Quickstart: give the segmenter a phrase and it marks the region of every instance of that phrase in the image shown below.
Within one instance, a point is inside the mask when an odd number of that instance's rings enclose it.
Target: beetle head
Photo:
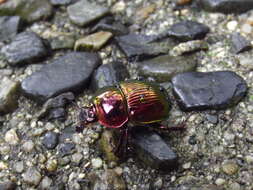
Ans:
[[[79,108],[79,112],[78,116],[80,125],[76,127],[76,131],[78,132],[82,132],[85,127],[89,124],[97,121],[96,112],[95,106],[92,103],[91,105]]]

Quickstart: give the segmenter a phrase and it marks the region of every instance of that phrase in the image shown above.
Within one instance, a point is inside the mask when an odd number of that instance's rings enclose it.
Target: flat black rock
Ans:
[[[58,95],[65,92],[71,92],[76,93],[80,92],[87,87],[90,77],[95,69],[101,64],[101,60],[96,53],[76,52],[70,52],[65,55],[58,58],[51,63],[46,65],[36,72],[22,81],[21,86],[24,95],[38,102],[43,102],[50,98]]]
[[[122,36],[116,37],[115,38],[116,42],[119,47],[129,60],[142,60],[148,58],[154,57],[161,54],[166,54],[170,48],[169,45],[161,44],[163,43],[154,42],[154,36],[150,36],[138,34],[130,34]]]
[[[196,22],[194,21],[186,20],[178,23],[173,24],[167,33],[168,36],[173,37],[182,42],[187,41],[199,39],[203,39],[209,31],[210,30],[209,27],[201,23]]]
[[[129,32],[128,28],[118,21],[116,21],[113,17],[109,16],[106,17],[102,19],[92,28],[92,32],[101,31],[108,31],[114,34],[115,35],[125,35]]]
[[[173,91],[178,101],[178,103],[181,109],[187,111],[195,110],[218,109],[224,109],[230,106],[237,104],[245,95],[247,90],[247,86],[245,81],[239,76],[235,73],[230,71],[218,71],[216,72],[188,72],[179,74],[172,78]]]
[[[0,16],[0,41],[7,41],[15,37],[19,30],[21,26],[21,20],[19,16]]]
[[[91,84],[91,86],[92,90],[96,91],[97,90],[100,88],[108,86],[112,86],[126,79],[129,75],[128,71],[126,67],[123,63],[119,62],[112,62],[114,63],[110,63],[102,65],[95,71],[92,77]]]
[[[37,116],[38,119],[42,119],[47,118],[47,120],[54,120],[65,121],[66,117],[66,113],[65,108],[67,104],[73,101],[74,101],[75,97],[73,93],[71,92],[68,92],[61,94],[53,98],[50,98],[43,106],[43,107]]]
[[[44,136],[42,142],[44,146],[48,149],[53,149],[58,145],[59,139],[59,134],[54,132],[47,132]]]
[[[18,65],[26,63],[34,63],[34,62],[46,57],[49,53],[48,48],[45,44],[45,43],[36,33],[32,32],[22,32],[15,37],[10,44],[7,45],[2,48],[2,52],[7,60],[11,65]]]
[[[253,9],[253,1],[251,0],[198,0],[198,3],[204,10],[212,12],[218,12],[230,14],[228,13],[242,13],[247,11]]]
[[[159,135],[154,132],[143,129],[138,129],[132,133],[133,137],[133,142],[134,150],[137,155],[138,158],[146,164],[153,168],[163,171],[168,171],[174,169],[178,166],[178,158],[171,148]]]
[[[137,62],[138,71],[139,75],[140,75],[146,78],[151,77],[155,79],[159,82],[166,82],[170,81],[173,76],[179,73],[184,72],[191,71],[195,71],[197,65],[197,61],[196,57],[192,56],[179,56],[161,55],[161,56],[154,57],[156,58],[146,60],[142,62]]]
[[[64,157],[65,156],[69,155],[73,153],[75,149],[75,144],[71,143],[63,143],[65,144],[60,144],[58,148],[58,149],[60,156]]]
[[[242,52],[245,51],[246,51],[252,48],[250,41],[249,41],[241,35],[239,33],[235,33],[231,35],[232,49],[231,47],[232,52],[233,52],[237,54]]]

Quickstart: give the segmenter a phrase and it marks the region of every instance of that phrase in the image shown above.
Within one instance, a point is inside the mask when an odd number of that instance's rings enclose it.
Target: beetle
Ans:
[[[107,128],[117,128],[121,129],[122,133],[120,137],[118,147],[120,147],[122,143],[126,146],[128,138],[128,129],[134,126],[149,126],[153,124],[159,124],[168,117],[169,112],[170,108],[170,104],[169,97],[165,89],[158,85],[150,82],[146,82],[137,80],[132,80],[120,82],[114,86],[105,87],[99,90],[94,96],[90,104],[84,107],[80,107],[79,112],[79,121],[80,125],[76,128],[79,133],[89,124],[98,121],[99,123]]]

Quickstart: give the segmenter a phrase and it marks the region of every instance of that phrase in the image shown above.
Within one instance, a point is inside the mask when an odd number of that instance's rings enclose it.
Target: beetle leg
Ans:
[[[121,131],[118,143],[114,150],[115,155],[116,155],[124,159],[125,157],[126,159],[128,145],[129,133],[127,125],[126,127],[125,127],[121,129],[123,131]]]
[[[168,126],[161,125],[158,127],[159,129],[169,131],[182,131],[186,129],[186,123],[189,119],[194,113],[192,113],[188,115],[183,121],[176,125],[167,127]]]

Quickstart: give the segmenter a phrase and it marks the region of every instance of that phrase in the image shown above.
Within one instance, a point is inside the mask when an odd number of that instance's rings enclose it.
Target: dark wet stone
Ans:
[[[50,0],[51,4],[54,5],[66,5],[70,4],[72,0]]]
[[[92,32],[101,31],[108,31],[114,34],[115,35],[125,35],[129,32],[128,28],[119,21],[115,21],[114,17],[108,16],[102,19],[92,28]]]
[[[49,99],[43,106],[42,110],[38,113],[37,118],[40,119],[47,118],[48,120],[52,120],[56,119],[62,121],[64,121],[66,118],[66,113],[65,109],[66,105],[74,101],[75,96],[74,95],[72,92],[66,92],[68,93],[64,93],[56,97]]]
[[[44,136],[42,142],[44,146],[48,149],[53,149],[58,145],[59,139],[59,134],[54,132],[47,132]]]
[[[0,4],[0,15],[7,16],[11,16],[15,15],[19,16],[24,20],[29,23],[50,17],[52,13],[52,7],[48,0],[8,0],[4,3]]]
[[[146,77],[146,78],[151,77],[155,79],[159,82],[163,82],[170,81],[173,76],[177,74],[182,72],[193,71],[196,69],[197,63],[197,59],[193,56],[176,56],[164,55],[158,57],[141,62],[137,63],[138,67],[138,71],[140,75]]]
[[[55,96],[64,92],[79,92],[83,90],[88,85],[89,79],[94,69],[100,65],[101,61],[97,54],[93,53],[70,52],[65,55],[58,58],[54,60],[51,64],[47,64],[38,71],[33,74],[22,81],[21,86],[24,94],[28,97],[34,100],[39,102],[43,102],[50,98]]]
[[[188,143],[191,145],[193,145],[197,144],[197,142],[196,135],[193,135],[189,137]]]
[[[75,127],[71,126],[72,127],[66,127],[66,128],[62,130],[59,140],[62,144],[63,143],[68,139],[71,139],[74,133],[76,133]]]
[[[209,122],[213,124],[217,124],[218,122],[218,116],[216,115],[210,114],[206,114],[206,117]]]
[[[160,42],[153,42],[156,40],[154,36],[150,36],[138,34],[130,34],[128,35],[120,36],[115,38],[117,44],[126,56],[129,59],[136,60],[136,61],[145,59],[153,57],[161,54],[165,54],[168,53],[169,49],[171,48],[171,44],[164,43]]]
[[[18,82],[11,81],[10,79],[6,78],[5,78],[0,81],[0,115],[3,114],[9,113],[15,110],[18,106],[18,100],[20,88],[20,83]]]
[[[68,6],[67,10],[70,20],[74,23],[80,26],[84,26],[89,24],[94,21],[104,16],[109,13],[109,9],[101,6],[97,4],[88,2],[87,0],[81,0],[72,5]]]
[[[169,145],[157,134],[151,131],[149,131],[145,129],[141,129],[132,133],[133,137],[132,141],[134,147],[134,151],[139,159],[146,164],[153,168],[163,171],[168,171],[176,168],[178,164],[178,158]]]
[[[15,37],[19,30],[21,26],[21,20],[19,16],[1,16],[0,19],[0,41],[7,41]]]
[[[26,63],[33,63],[46,57],[49,53],[48,48],[45,44],[45,43],[36,33],[32,32],[22,32],[15,37],[10,44],[7,45],[2,48],[2,52],[6,58],[8,62],[12,65],[18,65]]]
[[[92,77],[91,86],[91,88],[95,91],[103,87],[108,86],[112,86],[124,80],[130,76],[126,67],[123,63],[119,62],[112,62],[114,63],[110,63],[102,65],[95,71]]]
[[[60,144],[58,148],[60,156],[64,157],[65,156],[69,155],[73,153],[75,148],[75,144],[71,143],[63,143],[65,144]]]
[[[17,185],[15,185],[17,184],[11,181],[6,181],[4,182],[0,182],[0,190],[15,190]]]
[[[118,190],[126,190],[126,186],[125,182],[122,177],[118,175],[115,171],[111,169],[108,169],[104,171],[99,171],[90,173],[88,176],[88,178],[91,184],[90,190],[107,190],[111,189]]]
[[[51,46],[52,50],[69,49],[73,49],[75,42],[76,39],[75,35],[71,34],[72,33],[58,32],[50,32],[48,37],[47,39]]]
[[[232,49],[231,47],[232,52],[236,53],[237,54],[248,50],[252,48],[250,41],[249,41],[241,35],[239,33],[235,33],[231,35]]]
[[[247,11],[253,9],[253,1],[251,0],[198,0],[198,2],[202,8],[206,10],[207,11],[213,12],[230,13],[242,13]]]
[[[180,41],[188,41],[193,40],[200,39],[204,38],[209,31],[209,27],[201,23],[200,23],[193,21],[186,20],[175,24],[173,24],[167,33],[168,36],[173,37]]]
[[[190,72],[179,74],[172,78],[173,90],[176,97],[179,105],[181,109],[186,111],[195,110],[218,109],[224,109],[230,106],[237,104],[245,95],[247,90],[247,86],[245,81],[239,76],[235,73],[230,71],[219,71],[217,72]]]

